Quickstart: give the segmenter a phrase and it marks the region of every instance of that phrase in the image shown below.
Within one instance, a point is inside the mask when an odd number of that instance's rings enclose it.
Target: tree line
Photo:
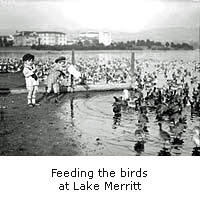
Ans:
[[[189,43],[180,43],[168,42],[164,43],[152,41],[148,39],[146,41],[144,40],[131,41],[123,42],[112,42],[110,45],[106,46],[103,44],[96,41],[91,41],[87,40],[83,42],[80,41],[74,44],[70,45],[56,45],[52,46],[48,45],[34,45],[30,48],[40,50],[73,50],[71,49],[80,50],[143,50],[147,49],[158,50],[194,50],[193,46],[188,44]]]
[[[112,42],[110,45],[106,46],[104,44],[100,43],[96,40],[90,41],[91,40],[79,41],[71,45],[56,45],[52,46],[48,45],[34,45],[30,48],[40,50],[70,50],[74,49],[79,50],[142,50],[146,49],[157,50],[194,50],[193,46],[187,43],[178,43],[170,42],[162,43],[158,41],[153,41],[148,39],[146,40],[140,40],[134,41],[136,40],[124,42]],[[13,46],[14,42],[9,40],[5,37],[0,37],[0,47],[8,47]]]
[[[6,37],[1,37],[0,35],[0,47],[8,47],[13,46],[14,41],[13,43],[13,41],[9,41]]]

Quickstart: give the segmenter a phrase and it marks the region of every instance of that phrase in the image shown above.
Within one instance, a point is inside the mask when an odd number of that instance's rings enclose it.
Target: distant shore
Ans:
[[[107,45],[93,41],[93,42],[87,41],[89,40],[81,41],[80,41],[71,45],[32,45],[31,47],[32,49],[41,50],[57,50],[59,51],[66,50],[109,50],[107,51],[118,50],[168,50],[193,50],[194,48],[193,46],[189,44],[184,42],[180,43],[168,42],[163,43],[158,41],[152,41],[148,39],[146,40],[142,40],[122,42],[112,42],[111,44]]]
[[[117,48],[107,47],[100,48],[98,47],[82,47],[64,46],[35,46],[30,49],[41,51],[43,50],[54,51],[69,51],[73,50],[84,51],[99,51],[103,50],[112,51],[118,50],[122,51],[126,51],[130,50],[137,51],[153,50],[164,51],[188,50],[194,50],[194,48],[193,47],[177,48],[158,47],[154,47],[150,48],[142,47],[127,48],[123,48],[115,47]]]
[[[30,47],[26,46],[15,46],[11,47],[0,47],[0,53],[3,52],[8,52],[12,51],[14,52],[18,52],[23,51],[21,52],[28,51],[30,52],[32,50],[37,52],[44,51],[52,51],[50,52],[57,51],[70,51],[74,48],[66,49],[62,49],[44,48],[40,48],[34,49]],[[143,48],[131,49],[93,49],[89,48],[91,49],[75,49],[73,50],[80,51],[146,51],[144,50],[153,51],[181,51],[181,50],[185,51],[194,50],[198,50],[198,48],[196,49],[179,49],[159,48],[147,49]]]

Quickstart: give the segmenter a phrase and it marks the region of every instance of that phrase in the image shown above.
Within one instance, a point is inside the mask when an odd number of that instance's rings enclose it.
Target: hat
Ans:
[[[60,61],[65,61],[67,59],[63,56],[60,57],[55,60],[55,63],[58,63]]]

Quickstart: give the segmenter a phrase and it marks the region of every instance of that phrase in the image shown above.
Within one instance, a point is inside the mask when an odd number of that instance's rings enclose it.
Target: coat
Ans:
[[[63,73],[63,67],[58,64],[55,64],[53,68],[51,70],[48,76],[47,77],[46,83],[48,87],[49,86],[50,86],[56,83],[58,83],[58,80],[61,74],[62,71]]]
[[[39,80],[35,80],[32,76],[34,73],[36,69],[37,68],[25,65],[23,71],[23,73],[25,77],[26,87],[29,88],[34,86],[38,86],[39,84]]]

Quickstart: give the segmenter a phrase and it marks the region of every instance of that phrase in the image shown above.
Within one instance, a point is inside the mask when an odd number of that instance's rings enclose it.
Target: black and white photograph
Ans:
[[[195,0],[54,0],[0,0],[0,156],[200,156],[200,0]]]

